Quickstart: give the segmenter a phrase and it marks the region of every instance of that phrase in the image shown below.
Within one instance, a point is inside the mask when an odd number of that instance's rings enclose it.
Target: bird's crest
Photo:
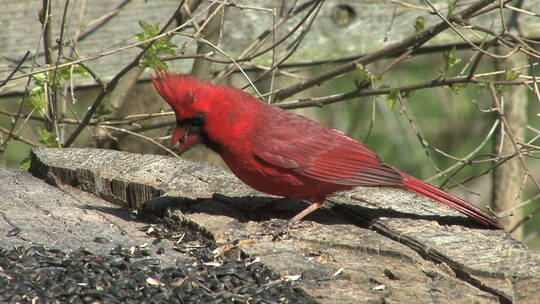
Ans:
[[[204,84],[192,76],[183,74],[171,74],[167,72],[159,72],[155,75],[152,75],[151,79],[155,87],[159,93],[165,100],[175,111],[187,108],[196,101],[198,91],[200,91],[201,87],[209,84]]]

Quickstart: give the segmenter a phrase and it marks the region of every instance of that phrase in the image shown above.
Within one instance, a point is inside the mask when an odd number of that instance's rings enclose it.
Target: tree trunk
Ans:
[[[517,156],[510,160],[495,169],[493,173],[493,203],[496,211],[504,211],[513,207],[521,193],[524,173],[524,169]],[[527,88],[524,86],[514,86],[504,93],[501,99],[503,108],[503,113],[516,140],[521,140],[524,138],[527,122],[527,117],[526,112],[528,99],[527,96]],[[494,154],[499,155],[508,155],[516,152],[515,148],[503,123],[500,123],[494,147]],[[516,209],[512,216],[502,219],[506,227],[513,227],[522,217],[522,209]],[[519,55],[515,55],[507,59],[506,65],[511,66],[521,66],[527,64],[527,59]],[[514,237],[521,240],[523,232],[522,226],[513,232]]]

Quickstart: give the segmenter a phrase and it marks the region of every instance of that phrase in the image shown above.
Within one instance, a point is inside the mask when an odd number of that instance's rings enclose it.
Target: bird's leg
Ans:
[[[314,201],[311,205],[306,208],[293,217],[290,221],[291,224],[295,224],[297,223],[303,218],[314,211],[318,209],[323,206],[324,201],[320,200],[316,201]]]
[[[277,239],[281,236],[288,233],[289,229],[294,225],[296,224],[302,219],[309,214],[318,209],[323,205],[324,201],[325,200],[317,200],[319,201],[315,201],[309,206],[300,212],[295,216],[288,221],[284,226],[274,231],[273,236],[273,240]]]

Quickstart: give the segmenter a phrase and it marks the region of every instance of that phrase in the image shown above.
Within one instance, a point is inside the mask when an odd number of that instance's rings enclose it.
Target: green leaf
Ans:
[[[41,116],[44,117],[46,112],[45,92],[46,78],[45,74],[41,73],[42,74],[36,74],[31,76],[33,80],[30,85],[28,92],[28,96],[24,98],[17,100],[17,104],[21,105],[28,106],[35,111]]]
[[[46,108],[45,95],[43,91],[41,90],[36,90],[32,93],[30,93],[28,100],[32,109],[36,110],[42,117],[44,117],[46,112]]]
[[[401,94],[399,90],[397,89],[395,89],[391,91],[391,93],[386,96],[387,102],[387,106],[389,110],[392,110],[397,102],[398,100],[399,94]]]
[[[93,118],[98,118],[111,114],[112,112],[107,106],[105,102],[102,101],[98,106],[93,116],[95,117]]]
[[[159,23],[157,23],[154,25],[144,21],[139,21],[139,26],[141,27],[148,38],[151,38],[155,36],[159,33]]]
[[[416,33],[421,32],[425,27],[425,18],[422,16],[420,16],[416,18],[414,26],[415,30]]]
[[[146,35],[145,37],[144,33],[137,33],[135,36],[137,40],[139,40],[141,42],[145,40],[146,40]]]
[[[461,58],[457,57],[456,54],[456,48],[455,46],[448,52],[444,52],[443,55],[445,63],[444,72],[445,73],[449,71],[449,70],[457,65],[461,62]]]
[[[46,78],[46,74],[44,73],[38,73],[40,74],[36,74],[32,75],[32,77],[35,81],[37,85],[42,86]]]
[[[86,78],[90,77],[90,75],[88,71],[83,67],[79,65],[75,65],[73,72],[73,73],[81,76]]]
[[[504,79],[507,81],[511,81],[516,80],[519,76],[519,74],[514,71],[510,66],[508,66],[505,71],[505,75]]]
[[[147,49],[140,63],[141,67],[150,67],[156,69],[163,69],[167,68],[167,64],[162,60],[158,57],[163,54],[175,55],[176,51],[177,45],[171,42],[169,37],[164,37],[154,41],[150,46],[150,42],[137,46],[142,49]],[[144,21],[139,21],[139,24],[143,32],[137,33],[135,36],[136,39],[142,42],[157,36],[160,28],[159,23],[153,25],[148,23]]]
[[[357,88],[361,88],[365,86],[367,84],[376,82],[381,80],[382,77],[380,75],[371,73],[367,68],[362,65],[358,65],[357,69],[355,70],[355,74],[353,74],[352,79],[353,77],[353,81],[357,87]]]
[[[510,86],[506,85],[496,85],[495,88],[497,91],[506,92],[510,91]]]
[[[29,106],[33,109],[40,115],[44,117],[46,113],[46,104],[45,87],[52,84],[54,79],[54,75],[56,75],[58,85],[61,80],[70,80],[73,74],[77,74],[86,77],[90,76],[86,69],[79,65],[74,66],[68,66],[56,69],[56,73],[52,71],[32,75],[33,80],[29,88],[28,98],[26,100]],[[65,62],[61,62],[63,65]],[[52,88],[48,89],[52,91]]]
[[[449,89],[457,95],[461,90],[467,87],[468,83],[462,83],[460,84],[454,84],[450,86],[449,85]]]
[[[37,128],[37,131],[40,137],[39,141],[43,146],[48,147],[58,147],[58,143],[57,142],[55,133],[47,131],[46,129],[42,128]]]
[[[411,91],[401,92],[400,92],[402,97],[405,98],[409,98],[413,96],[416,92],[416,90],[409,90]]]
[[[447,17],[448,17],[452,16],[456,8],[456,6],[455,2],[453,3],[449,3],[448,6],[448,10]]]
[[[491,81],[487,81],[483,82],[479,82],[475,84],[481,88],[487,88],[490,82]]]
[[[31,160],[30,156],[26,156],[28,157],[24,158],[19,166],[21,168],[26,171],[28,171],[30,167],[31,161]]]
[[[52,72],[48,72],[47,75],[49,83],[53,83],[53,79],[56,74],[57,80],[70,80],[74,74],[81,75],[79,76],[85,77],[89,77],[90,75],[87,70],[83,67],[77,64],[73,65],[71,65],[59,68],[56,71],[56,73]],[[69,61],[61,61],[60,64],[65,64],[70,63]]]
[[[36,74],[32,76],[34,80],[32,84],[29,89],[28,100],[31,108],[35,110],[39,114],[43,117],[45,116],[46,110],[45,88],[46,82],[45,83],[46,75],[47,74],[42,73]]]

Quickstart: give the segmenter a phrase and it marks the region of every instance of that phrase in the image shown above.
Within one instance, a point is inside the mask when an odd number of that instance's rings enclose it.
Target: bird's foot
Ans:
[[[291,228],[293,227],[294,223],[290,221],[286,221],[285,224],[280,227],[276,227],[272,233],[272,241],[275,241],[288,234]]]
[[[304,221],[298,222],[291,220],[287,221],[275,219],[266,222],[265,227],[265,234],[272,236],[272,240],[274,241],[282,237],[287,235],[291,229],[298,229],[311,226],[311,223]]]

